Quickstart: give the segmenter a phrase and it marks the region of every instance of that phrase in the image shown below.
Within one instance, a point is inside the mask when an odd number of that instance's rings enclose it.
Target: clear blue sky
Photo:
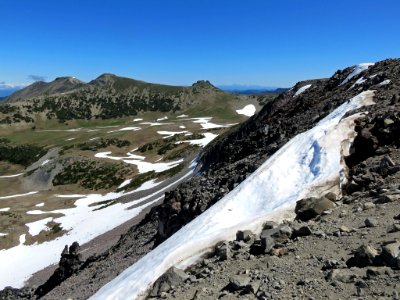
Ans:
[[[58,76],[70,75],[88,81],[106,72],[153,82],[188,85],[199,79],[207,79],[216,84],[254,84],[266,86],[292,86],[297,80],[330,76],[337,69],[363,62],[377,61],[388,57],[400,57],[400,0],[337,0],[333,1],[317,0],[227,0],[158,0],[134,1],[113,0],[108,1],[0,0],[0,82],[13,83],[31,82],[29,75],[44,76],[49,81]]]

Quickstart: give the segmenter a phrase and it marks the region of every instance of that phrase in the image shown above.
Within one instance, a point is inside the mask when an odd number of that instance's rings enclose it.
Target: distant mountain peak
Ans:
[[[216,87],[207,80],[199,80],[191,85],[193,86],[191,87],[197,88],[214,89],[219,89]]]

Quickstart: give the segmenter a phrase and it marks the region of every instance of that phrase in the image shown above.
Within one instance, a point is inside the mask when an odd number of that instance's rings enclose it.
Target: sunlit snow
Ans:
[[[243,108],[235,111],[238,112],[236,113],[250,117],[254,115],[256,111],[256,109],[254,105],[252,104],[248,104],[250,105],[247,105]]]
[[[95,210],[102,206],[101,201],[112,200],[116,199],[122,196],[132,194],[138,191],[151,188],[161,183],[155,183],[154,180],[150,180],[134,191],[123,193],[92,194],[86,195],[76,200],[73,208],[62,209],[51,211],[42,211],[38,210],[28,212],[28,214],[36,215],[47,214],[63,214],[63,216],[54,218],[53,221],[60,224],[63,229],[68,231],[68,233],[54,240],[32,245],[24,245],[25,241],[25,234],[20,235],[20,245],[4,250],[0,250],[0,263],[1,267],[0,278],[0,290],[6,286],[22,287],[25,281],[34,273],[50,265],[58,262],[60,258],[60,254],[65,245],[70,244],[77,240],[80,244],[88,242],[97,236],[106,232],[120,225],[139,214],[143,209],[160,200],[165,196],[161,196],[152,200],[157,195],[170,188],[179,182],[192,175],[193,171],[190,171],[183,176],[170,184],[159,189],[151,194],[129,203],[117,203],[101,209]],[[32,233],[37,233],[39,229],[44,229],[44,226],[39,226],[39,222],[32,222],[36,224],[30,229]],[[139,205],[134,208],[129,209],[133,204]],[[69,197],[72,195],[58,195]]]
[[[339,86],[341,86],[345,84],[349,81],[355,76],[366,70],[370,67],[374,65],[374,63],[364,63],[357,65],[353,70]]]
[[[204,147],[208,144],[218,136],[219,135],[215,134],[212,133],[207,132],[203,134],[204,136],[204,138],[195,140],[189,140],[176,142],[176,144],[185,143],[189,143],[192,145],[198,145],[202,147]]]
[[[313,84],[310,84],[306,85],[298,89],[294,95],[294,97],[295,97],[301,94],[311,87],[312,85]]]
[[[33,195],[39,192],[37,191],[32,191],[34,192],[30,192],[22,194],[17,194],[6,196],[1,196],[0,199],[8,199],[27,196]]]
[[[243,230],[249,229],[259,233],[263,223],[283,208],[292,208],[297,200],[307,196],[314,195],[334,189],[338,190],[340,174],[343,170],[342,161],[342,150],[347,154],[350,140],[356,135],[353,129],[355,116],[341,120],[348,111],[372,104],[373,92],[367,91],[346,102],[322,120],[313,128],[295,137],[279,150],[241,184],[206,211],[181,229],[160,245],[99,290],[91,299],[137,299],[145,296],[146,290],[170,267],[176,265],[184,265],[205,251],[210,250],[218,241],[233,239],[238,229]]]
[[[0,176],[0,180],[1,179],[18,177],[24,174],[22,173],[17,173],[19,174],[10,175],[6,175]]]
[[[45,225],[49,222],[53,220],[52,216],[47,218],[43,219],[30,223],[28,223],[25,225],[29,227],[29,234],[32,236],[38,235],[42,230],[48,231],[50,229]]]

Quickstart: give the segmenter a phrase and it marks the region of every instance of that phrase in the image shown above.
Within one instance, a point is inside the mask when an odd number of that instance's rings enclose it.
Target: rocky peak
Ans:
[[[200,80],[192,84],[193,89],[194,88],[209,89],[218,89],[215,86],[210,83],[210,81],[206,80]]]

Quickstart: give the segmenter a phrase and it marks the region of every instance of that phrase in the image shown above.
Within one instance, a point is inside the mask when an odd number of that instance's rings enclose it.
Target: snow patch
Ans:
[[[26,223],[25,225],[29,227],[29,229],[28,231],[31,236],[35,236],[39,234],[42,230],[48,231],[49,229],[46,225],[47,223],[52,221],[54,219],[51,217],[50,217],[30,223]]]
[[[101,207],[100,201],[113,200],[125,195],[134,193],[135,191],[124,193],[109,193],[104,195],[96,194],[87,195],[82,198],[76,200],[73,208],[63,209],[51,211],[32,211],[27,214],[38,214],[59,213],[65,216],[52,219],[55,223],[60,223],[62,228],[68,231],[68,233],[54,240],[32,245],[24,245],[25,241],[25,234],[20,235],[20,245],[4,250],[0,250],[0,263],[1,267],[0,280],[0,290],[7,286],[22,287],[27,279],[34,273],[50,265],[59,262],[60,254],[65,245],[78,241],[82,244],[86,243],[97,236],[106,232],[120,225],[141,213],[143,209],[164,198],[164,196],[159,197],[149,202],[149,201],[160,193],[170,188],[179,182],[192,175],[193,171],[190,171],[179,179],[149,195],[128,203],[116,203],[102,209],[96,210],[94,209]],[[140,188],[147,188],[155,183],[144,183]],[[141,206],[130,209],[133,203]],[[89,205],[98,203],[95,207]]]
[[[111,133],[123,131],[137,131],[142,129],[139,127],[123,127],[125,128],[120,128],[122,129],[108,131],[107,133]]]
[[[294,95],[294,97],[295,97],[301,94],[311,87],[312,85],[313,84],[310,84],[306,85],[298,89]]]
[[[10,207],[4,207],[6,208],[2,208],[1,207],[0,212],[6,212],[10,210]]]
[[[24,174],[22,173],[17,173],[19,174],[10,175],[6,175],[0,176],[0,179],[7,178],[11,178],[18,177]]]
[[[8,235],[8,233],[0,233],[0,237],[3,237]]]
[[[357,65],[353,70],[346,78],[343,82],[338,85],[341,86],[345,84],[349,81],[354,77],[362,72],[366,70],[370,67],[374,65],[374,63],[364,63]]]
[[[230,124],[226,124],[224,125],[212,123],[209,121],[213,118],[211,117],[202,117],[198,118],[192,118],[193,121],[194,119],[193,123],[197,123],[200,124],[203,129],[209,129],[220,128],[224,128],[236,125],[238,123]]]
[[[37,204],[34,206],[38,207],[42,207],[46,204],[43,202]]]
[[[69,138],[64,141],[71,141],[77,139],[75,138]]]
[[[189,116],[187,115],[183,114],[176,117],[177,118],[185,118]]]
[[[207,132],[203,134],[205,138],[194,140],[181,141],[174,143],[177,144],[184,143],[188,143],[192,145],[198,145],[202,147],[204,147],[217,137],[219,135]]]
[[[359,78],[349,89],[349,90],[353,88],[358,85],[362,84],[367,80],[363,77]]]
[[[91,299],[137,299],[144,296],[147,290],[166,270],[175,265],[182,265],[195,259],[200,254],[210,250],[218,241],[234,239],[237,230],[249,229],[259,233],[265,220],[269,219],[284,208],[294,207],[296,201],[306,196],[319,194],[334,188],[338,189],[339,174],[343,171],[342,160],[342,142],[355,138],[354,121],[359,115],[342,119],[347,112],[372,103],[373,92],[367,91],[362,93],[341,105],[333,112],[322,120],[313,128],[296,136],[280,149],[242,183],[210,208],[181,229],[160,245],[99,290]]]
[[[133,122],[143,121],[143,119],[141,118],[137,118],[133,119]]]
[[[141,122],[143,123],[139,123],[145,125],[149,125],[152,126],[150,127],[155,126],[170,125],[174,123],[167,123],[151,122]]]
[[[165,116],[161,118],[159,118],[155,121],[159,122],[157,121],[163,121],[169,119],[167,118],[169,117]]]
[[[244,115],[250,117],[254,115],[256,111],[256,110],[255,106],[252,104],[248,104],[250,105],[247,105],[241,109],[235,111],[239,114]]]
[[[126,180],[119,185],[118,188],[119,189],[126,186],[127,185],[131,183],[132,179],[128,179]]]
[[[41,166],[43,166],[50,162],[52,160],[47,159],[46,160],[42,162]]]
[[[387,85],[391,83],[391,80],[387,79],[388,80],[385,80],[378,84],[380,86],[382,86]]]
[[[34,192],[30,192],[22,194],[18,194],[6,196],[1,196],[0,199],[8,199],[20,197],[33,195],[39,192],[37,191],[32,191]]]
[[[128,153],[127,152],[128,157],[121,157],[111,156],[111,151],[108,152],[102,152],[95,154],[95,157],[100,158],[106,158],[114,160],[120,160],[128,164],[133,164],[137,166],[139,173],[145,173],[150,171],[154,171],[157,173],[170,169],[178,165],[183,162],[183,159],[171,162],[165,163],[155,163],[147,162],[143,161],[144,157]]]

